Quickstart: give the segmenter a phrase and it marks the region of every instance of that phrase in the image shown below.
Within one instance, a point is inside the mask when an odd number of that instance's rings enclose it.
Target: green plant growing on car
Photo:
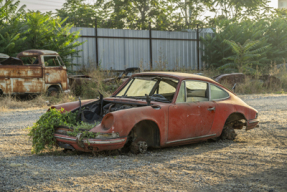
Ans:
[[[99,123],[90,124],[83,122],[77,122],[77,112],[64,112],[64,109],[62,108],[59,110],[50,108],[50,110],[41,116],[39,120],[31,127],[28,127],[29,132],[28,135],[32,140],[32,153],[37,154],[46,149],[51,150],[56,145],[56,141],[54,137],[55,128],[62,126],[67,126],[70,130],[67,134],[71,136],[75,136],[80,133],[83,133],[82,138],[93,138],[97,136],[97,133],[92,133],[88,131]]]

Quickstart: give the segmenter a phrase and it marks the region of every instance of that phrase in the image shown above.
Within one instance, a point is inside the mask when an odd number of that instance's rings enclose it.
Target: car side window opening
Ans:
[[[20,58],[23,62],[24,65],[35,65],[39,64],[39,61],[37,56],[30,56],[28,57],[22,57]]]
[[[157,90],[157,94],[163,94],[161,95],[166,94],[174,94],[176,90],[176,88],[167,83],[163,81],[160,81],[159,86]]]
[[[185,91],[185,81],[182,81],[179,91],[176,101],[176,103],[182,103],[186,102]]]
[[[186,101],[187,103],[192,102],[203,101],[207,101],[209,100],[209,96],[208,83],[206,83],[198,81],[187,80],[186,82],[185,80],[186,92]]]
[[[229,97],[229,94],[225,91],[221,89],[216,86],[211,84],[210,87],[211,100],[217,100],[224,99]]]
[[[44,56],[44,62],[46,67],[50,67],[61,66],[61,64],[57,57],[58,56]]]

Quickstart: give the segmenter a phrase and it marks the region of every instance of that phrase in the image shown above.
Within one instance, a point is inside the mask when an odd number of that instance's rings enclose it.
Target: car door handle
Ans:
[[[211,108],[206,109],[209,111],[215,111],[215,107],[213,107]]]

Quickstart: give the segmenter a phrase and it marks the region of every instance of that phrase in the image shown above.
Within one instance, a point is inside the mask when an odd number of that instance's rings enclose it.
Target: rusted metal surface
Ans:
[[[17,55],[17,58],[9,58],[1,62],[0,63],[0,92],[4,94],[23,94],[30,93],[37,94],[45,92],[51,87],[55,87],[60,90],[64,91],[68,89],[66,68],[62,62],[57,52],[46,50],[28,50],[22,52]],[[26,62],[29,61],[29,63]]]
[[[19,58],[11,57],[9,58],[8,58],[0,62],[1,65],[23,65],[22,59],[21,61]]]
[[[245,82],[245,75],[242,73],[233,73],[229,74],[224,74],[217,76],[213,78],[216,82],[221,83],[223,83],[232,84],[232,85],[236,83],[241,83]]]
[[[225,83],[233,85],[236,83],[237,84],[244,83],[246,78],[246,75],[242,73],[233,73],[229,74],[224,74],[217,76],[213,78],[216,82],[221,83]],[[279,84],[281,83],[280,79],[274,76],[270,75],[262,75],[256,80],[262,81],[264,87],[269,87],[275,84]],[[248,76],[251,80],[255,80],[257,79],[253,76]]]
[[[49,50],[44,50],[30,49],[32,50],[27,50],[22,52],[17,55],[18,59],[19,57],[34,56],[49,55],[53,55],[58,56],[59,54],[57,52]]]
[[[10,57],[9,56],[5,54],[1,53],[0,54],[0,59],[6,59]],[[2,60],[0,60],[0,61],[1,61]]]
[[[95,117],[102,122],[89,131],[91,132],[117,136],[110,138],[105,138],[83,139],[83,143],[78,143],[76,137],[66,135],[56,131],[54,135],[57,141],[71,146],[76,150],[88,152],[94,152],[98,151],[120,149],[124,148],[128,145],[136,152],[145,151],[147,147],[163,147],[187,144],[219,137],[222,133],[228,119],[229,125],[234,125],[231,130],[241,128],[236,122],[241,120],[246,122],[244,125],[248,130],[257,126],[259,122],[257,118],[258,112],[253,108],[249,106],[239,98],[220,84],[209,78],[201,76],[184,73],[160,72],[147,72],[134,75],[114,92],[112,96],[102,100],[90,100],[82,101],[82,115],[89,115],[89,117]],[[173,78],[177,83],[173,97],[168,103],[154,100],[150,100],[150,105],[147,105],[147,99],[141,98],[130,98],[118,95],[126,85],[130,87],[129,83],[134,77],[143,79],[148,78],[161,80],[165,78]],[[180,94],[181,85],[185,85],[186,81],[199,82],[203,82],[210,85],[206,88],[208,95],[207,100],[194,102],[176,102]],[[73,102],[59,105],[52,107],[59,109],[63,108],[67,111],[75,112],[79,110],[80,102]],[[220,99],[213,100],[211,97],[212,93],[211,86],[215,86],[224,92],[228,93],[229,97],[224,96]],[[187,97],[186,89],[183,93]]]

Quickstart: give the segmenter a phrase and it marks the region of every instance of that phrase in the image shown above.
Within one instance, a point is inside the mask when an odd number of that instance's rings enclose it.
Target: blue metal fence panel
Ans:
[[[150,52],[149,39],[132,39],[110,38],[98,38],[98,46],[99,64],[102,70],[123,70],[128,67],[139,67],[145,70],[150,70]],[[175,70],[186,69],[197,69],[197,46],[196,41],[176,40],[152,40],[152,47],[153,69],[160,69]],[[91,37],[81,37],[77,40],[80,42],[84,42],[82,46],[77,47],[77,50],[83,50],[79,53],[79,57],[72,57],[72,63],[77,65],[74,65],[72,70],[79,70],[82,68],[96,67],[96,56],[95,35],[95,28],[85,28],[73,27],[70,32],[79,31],[82,36],[93,36]],[[115,29],[108,29],[98,28],[98,36],[121,37],[126,37],[130,38],[134,37],[149,38],[149,30],[137,30]],[[189,30],[185,32],[169,31],[158,31],[152,30],[152,38],[181,39],[196,39],[196,30]],[[204,37],[208,34],[212,34],[212,30],[204,30],[200,32],[200,36]],[[200,70],[203,66],[201,59],[202,52],[200,50]],[[200,42],[200,47],[203,46]]]

